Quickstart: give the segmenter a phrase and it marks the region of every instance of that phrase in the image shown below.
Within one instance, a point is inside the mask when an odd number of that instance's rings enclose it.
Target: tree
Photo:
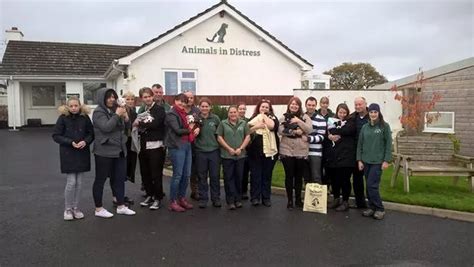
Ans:
[[[363,90],[373,86],[387,82],[387,79],[374,68],[371,64],[367,63],[361,63],[353,64],[349,62],[346,62],[329,70],[323,73],[331,76],[330,83],[330,88],[333,89],[359,90]]]
[[[396,85],[392,86],[391,91],[395,93],[394,99],[402,104],[402,114],[399,118],[401,123],[408,134],[416,134],[421,132],[424,126],[425,120],[429,124],[435,121],[439,118],[439,113],[433,114],[428,113],[434,110],[436,103],[440,101],[442,97],[441,94],[435,91],[430,94],[425,92],[425,80],[423,72],[420,68],[415,81],[411,86],[404,89],[405,90],[400,90]]]

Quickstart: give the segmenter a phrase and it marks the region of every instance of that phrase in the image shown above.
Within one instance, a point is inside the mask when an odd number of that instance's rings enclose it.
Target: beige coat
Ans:
[[[281,136],[280,147],[279,153],[283,156],[294,157],[307,157],[309,150],[309,143],[301,138],[291,138],[282,133],[284,128],[282,123],[286,119],[283,117],[279,118],[280,124],[278,131]],[[303,118],[305,122],[299,122],[298,125],[303,132],[306,137],[312,130],[312,123],[311,119],[308,115],[304,114]]]

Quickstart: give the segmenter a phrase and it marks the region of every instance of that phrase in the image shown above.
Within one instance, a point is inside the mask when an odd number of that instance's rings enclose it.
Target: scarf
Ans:
[[[185,110],[176,105],[173,105],[173,107],[176,111],[180,118],[183,126],[183,128],[188,129],[189,127],[189,126],[187,118],[187,114]],[[183,135],[182,138],[183,141],[193,142],[195,138],[193,133],[191,132],[187,135]]]
[[[266,125],[264,129],[257,129],[255,133],[259,135],[262,135],[263,145],[263,151],[266,157],[272,157],[278,153],[275,135],[269,130],[267,126]],[[248,122],[249,125],[253,126],[260,122],[263,122],[263,116],[260,114],[258,115]],[[274,126],[277,127],[277,125]]]

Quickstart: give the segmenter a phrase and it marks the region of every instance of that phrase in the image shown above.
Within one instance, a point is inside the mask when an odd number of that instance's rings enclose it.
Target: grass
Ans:
[[[403,179],[400,174],[394,188],[390,188],[390,181],[392,173],[391,167],[383,172],[380,190],[381,195],[383,200],[393,202],[445,209],[470,212],[474,212],[474,193],[471,193],[468,184],[468,180],[464,177],[460,178],[458,184],[454,186],[452,177],[410,177],[410,193],[403,192]],[[276,163],[273,173],[272,186],[284,187],[284,181],[285,177],[283,167],[280,161]]]

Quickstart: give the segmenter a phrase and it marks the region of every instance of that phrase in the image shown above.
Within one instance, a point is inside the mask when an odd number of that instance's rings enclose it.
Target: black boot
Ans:
[[[288,208],[286,209],[293,210],[294,207],[293,202],[292,200],[288,200],[287,207]]]
[[[341,198],[335,198],[329,208],[331,209],[335,209],[339,207],[340,206],[342,202]]]
[[[340,212],[343,211],[347,211],[349,209],[349,205],[347,201],[343,201],[336,209],[336,211]]]
[[[301,194],[300,196],[296,196],[295,202],[295,206],[298,208],[303,208],[303,204],[304,205],[301,198]]]

